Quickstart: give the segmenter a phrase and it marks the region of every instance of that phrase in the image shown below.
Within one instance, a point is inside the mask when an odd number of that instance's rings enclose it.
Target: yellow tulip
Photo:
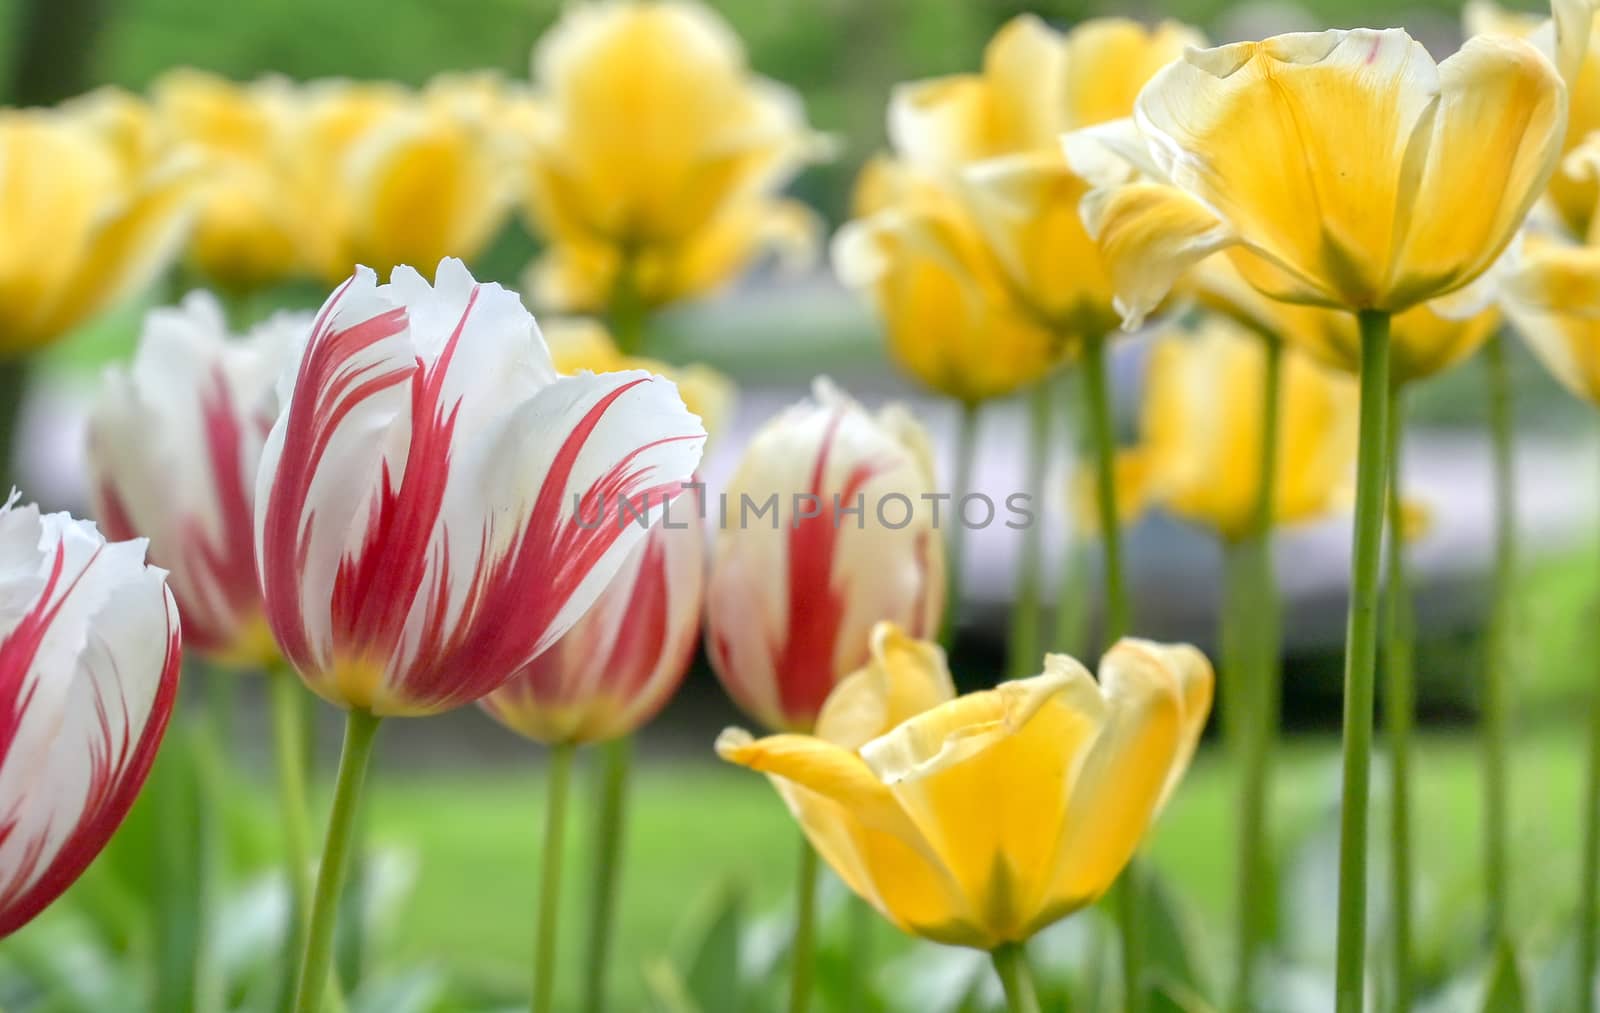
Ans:
[[[1497,34],[1530,39],[1555,59],[1567,82],[1569,97],[1566,131],[1562,151],[1571,166],[1570,155],[1600,128],[1600,37],[1586,30],[1584,22],[1592,21],[1591,4],[1582,0],[1558,0],[1553,4],[1554,20],[1506,10],[1484,0],[1478,0],[1466,7],[1465,24],[1470,35]],[[1600,188],[1592,174],[1562,170],[1551,177],[1547,193],[1560,221],[1577,236],[1586,236],[1594,226],[1596,203],[1600,198]]]
[[[195,176],[193,164],[179,153],[143,165],[131,158],[126,135],[119,139],[101,121],[72,111],[0,110],[0,355],[16,355],[48,343],[109,306],[140,291],[163,271],[179,248],[189,221]]]
[[[585,370],[597,373],[639,370],[662,376],[676,384],[679,394],[690,413],[698,417],[712,439],[731,415],[736,391],[733,384],[724,374],[703,365],[672,366],[655,359],[623,354],[603,325],[587,318],[546,318],[540,326],[549,349],[554,367],[559,373],[570,374]]]
[[[881,200],[885,207],[845,226],[835,238],[831,259],[841,280],[869,292],[885,327],[889,350],[896,362],[924,385],[970,404],[1011,393],[1041,379],[1061,360],[1066,348],[1062,339],[1016,306],[1010,287],[967,209],[946,189],[928,181],[913,179],[882,159],[869,165],[858,188],[863,207]],[[890,197],[890,187],[905,190]]]
[[[1062,35],[1031,14],[1004,25],[985,50],[983,71],[902,85],[891,100],[888,126],[897,164],[870,167],[861,184],[860,219],[847,225],[836,240],[834,260],[842,281],[871,293],[897,359],[926,384],[967,401],[1004,394],[1036,381],[1074,350],[1073,340],[1113,332],[1117,324],[1109,278],[1076,210],[1089,185],[1069,167],[1058,147],[1060,133],[1129,114],[1137,91],[1154,72],[1200,38],[1194,31],[1170,21],[1150,30],[1128,19],[1096,19]]]
[[[1223,249],[1249,284],[1272,298],[1342,309],[1397,313],[1472,285],[1499,258],[1552,174],[1559,156],[1566,116],[1566,92],[1555,66],[1531,44],[1509,37],[1479,36],[1438,65],[1402,30],[1357,30],[1294,35],[1189,52],[1157,74],[1140,94],[1131,128],[1098,132],[1152,178],[1101,187],[1084,200],[1084,220],[1099,240],[1127,326],[1133,326],[1157,305],[1187,268]],[[1075,165],[1088,169],[1095,132],[1066,140]]]
[[[823,150],[818,136],[807,127],[798,97],[786,88],[750,73],[738,38],[712,10],[693,2],[609,2],[574,6],[541,41],[535,53],[534,68],[541,115],[533,128],[524,202],[531,226],[549,241],[548,262],[534,273],[541,298],[561,310],[598,310],[611,299],[619,278],[625,277],[634,297],[652,306],[699,294],[729,279],[768,249],[810,243],[813,218],[800,204],[773,196],[796,171]]]
[[[200,273],[220,287],[237,291],[251,290],[304,273],[304,216],[287,170],[292,153],[290,131],[294,115],[291,84],[273,77],[244,86],[205,72],[179,68],[162,76],[153,87],[154,116],[162,135],[197,152],[204,161],[203,183],[198,199],[197,221],[188,247],[189,260]]]
[[[485,94],[486,82],[450,80],[419,97],[390,86],[325,81],[309,87],[296,131],[297,177],[306,206],[308,232],[318,233],[323,242],[307,244],[313,272],[328,282],[346,278],[358,263],[384,273],[401,264],[435,263],[446,256],[474,259],[500,229],[514,199],[514,168],[494,114],[514,104],[508,95],[504,106]]]
[[[1357,318],[1349,312],[1283,302],[1266,297],[1247,282],[1224,253],[1206,259],[1192,271],[1191,281],[1198,301],[1258,332],[1284,340],[1327,366],[1350,374],[1360,371],[1360,336]],[[1469,358],[1498,328],[1500,312],[1492,305],[1460,320],[1436,304],[1422,303],[1396,314],[1391,321],[1390,381],[1398,386],[1436,374]]]
[[[1600,404],[1600,246],[1577,246],[1546,242],[1530,242],[1516,269],[1507,278],[1502,299],[1508,316],[1547,369],[1572,393],[1592,403]]]
[[[819,717],[815,736],[784,734],[759,739],[730,728],[716,742],[725,760],[766,773],[817,851],[849,887],[903,931],[941,942],[988,950],[1024,939],[1100,897],[1118,876],[1188,766],[1211,705],[1214,673],[1195,648],[1123,639],[1101,660],[1099,683],[1080,663],[1062,655],[1046,656],[1043,674],[956,698],[942,651],[883,622],[872,631],[872,661],[833,689]]]
[[[1134,472],[1148,502],[1159,504],[1176,515],[1216,530],[1226,540],[1249,535],[1260,476],[1266,357],[1263,339],[1222,318],[1209,317],[1195,335],[1171,333],[1160,338],[1151,351],[1145,380],[1139,446],[1124,453],[1142,463]],[[1277,526],[1314,518],[1346,505],[1357,449],[1356,388],[1350,379],[1327,370],[1287,348],[1282,365],[1273,521]]]

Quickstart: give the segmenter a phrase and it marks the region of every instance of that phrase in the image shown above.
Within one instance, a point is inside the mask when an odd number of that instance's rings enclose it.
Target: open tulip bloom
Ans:
[[[161,570],[145,564],[145,541],[107,542],[91,523],[60,514],[41,515],[36,506],[17,507],[15,493],[0,510],[0,592],[7,604],[0,647],[0,696],[7,719],[0,729],[0,938],[30,921],[79,877],[116,831],[146,779],[172,710],[179,680],[180,636],[178,611]]]
[[[286,656],[313,691],[351,712],[296,1008],[315,1011],[325,982],[333,919],[351,823],[379,717],[438,713],[491,693],[550,646],[585,613],[696,468],[705,434],[669,382],[639,371],[558,377],[535,324],[515,293],[475,281],[459,261],[446,259],[432,286],[411,268],[397,268],[386,286],[364,267],[327,299],[284,383],[283,407],[262,453],[256,501],[256,541],[268,620]]]
[[[1047,655],[1043,674],[957,697],[941,650],[883,623],[873,630],[871,661],[834,688],[811,735],[782,734],[759,739],[730,728],[716,741],[719,754],[730,761],[767,774],[816,850],[848,886],[903,931],[936,941],[991,951],[1018,1009],[1019,946],[1041,929],[1100,898],[1117,878],[1187,768],[1210,709],[1213,685],[1211,664],[1194,648],[1122,639],[1101,660],[1099,681],[1071,657]]]

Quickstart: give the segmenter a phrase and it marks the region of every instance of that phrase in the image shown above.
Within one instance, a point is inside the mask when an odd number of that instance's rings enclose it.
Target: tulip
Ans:
[[[188,646],[228,668],[261,668],[276,662],[278,654],[264,615],[254,558],[253,481],[262,446],[277,412],[274,385],[295,339],[310,328],[309,315],[283,314],[269,320],[241,339],[229,334],[221,306],[209,293],[195,292],[178,307],[151,310],[132,366],[109,369],[89,420],[89,456],[98,515],[109,536],[121,540],[148,533],[152,557],[170,570],[169,580],[183,616]]]
[[[774,196],[790,177],[825,149],[806,124],[798,95],[776,83],[750,74],[738,38],[710,8],[689,2],[610,2],[574,6],[540,42],[534,54],[534,75],[543,115],[531,132],[524,205],[530,225],[550,246],[531,276],[540,299],[562,310],[617,310],[616,300],[649,308],[698,295],[728,281],[769,249],[800,257],[814,244],[815,217],[800,204]]]
[[[1391,316],[1447,295],[1459,306],[1471,303],[1493,279],[1477,284],[1505,250],[1555,168],[1565,126],[1567,93],[1556,65],[1527,41],[1480,35],[1440,65],[1401,30],[1357,30],[1295,35],[1190,52],[1154,76],[1136,101],[1133,121],[1071,136],[1065,141],[1072,163],[1106,183],[1083,201],[1085,223],[1098,239],[1127,326],[1134,325],[1162,299],[1183,273],[1208,256],[1224,250],[1248,284],[1270,297],[1359,313],[1361,385],[1354,562],[1346,661],[1344,800],[1341,810],[1341,866],[1336,994],[1339,1013],[1358,1011],[1363,1004],[1366,827],[1378,578],[1389,439]],[[1116,182],[1107,149],[1127,160],[1123,181]]]
[[[256,545],[268,621],[286,657],[314,692],[351,711],[327,842],[317,886],[296,1009],[316,1011],[325,982],[334,914],[361,783],[381,716],[434,714],[491,693],[559,639],[591,606],[646,532],[632,514],[649,524],[692,475],[705,434],[668,382],[637,371],[558,378],[534,322],[515,293],[475,281],[460,261],[446,259],[431,286],[411,268],[397,268],[384,287],[363,267],[320,310],[262,454],[256,496]]]
[[[707,590],[707,650],[713,668],[732,698],[753,720],[770,729],[808,731],[836,682],[866,662],[869,631],[878,620],[894,620],[920,637],[936,630],[943,600],[943,553],[928,503],[935,491],[927,435],[899,405],[873,415],[825,380],[818,380],[810,400],[795,405],[767,423],[754,435],[725,491]],[[939,523],[960,523],[946,514]]]
[[[1033,934],[1101,897],[1121,872],[1188,767],[1211,705],[1213,674],[1205,657],[1193,648],[1122,639],[1102,658],[1098,683],[1085,667],[1065,655],[1046,655],[1043,674],[957,698],[940,649],[883,622],[872,631],[870,662],[833,689],[811,734],[781,734],[755,740],[740,728],[723,731],[715,748],[724,759],[767,775],[812,844],[850,889],[903,931],[934,941],[992,951],[1002,967]]]
[[[289,169],[295,150],[292,134],[297,116],[293,84],[273,76],[245,86],[209,73],[186,68],[170,71],[157,80],[152,90],[153,116],[159,131],[173,144],[198,152],[205,166],[195,226],[188,248],[189,263],[208,280],[230,292],[248,292],[305,273],[305,213]]]
[[[1149,355],[1141,420],[1141,444],[1126,453],[1140,462],[1127,470],[1143,488],[1129,497],[1159,504],[1174,514],[1215,531],[1226,541],[1236,541],[1249,534],[1261,475],[1260,445],[1264,436],[1263,388],[1267,354],[1260,339],[1221,319],[1209,318],[1193,338],[1171,335],[1159,339]],[[1327,514],[1346,502],[1357,449],[1355,385],[1291,351],[1283,360],[1271,516],[1274,525],[1289,524]]]
[[[52,341],[103,310],[140,291],[162,272],[183,239],[194,178],[191,164],[178,154],[147,167],[129,164],[127,149],[88,118],[73,114],[36,110],[0,111],[0,234],[5,235],[5,255],[0,257],[0,356],[16,356]]]
[[[60,514],[41,515],[35,506],[16,507],[16,493],[0,510],[0,535],[8,609],[0,661],[0,682],[9,719],[0,738],[0,801],[8,817],[0,851],[0,938],[12,934],[42,911],[82,874],[122,822],[148,775],[175,703],[180,671],[179,615],[161,570],[146,564],[144,540],[108,542],[91,523]]]

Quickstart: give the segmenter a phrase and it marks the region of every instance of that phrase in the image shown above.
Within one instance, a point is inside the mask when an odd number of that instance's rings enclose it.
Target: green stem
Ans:
[[[367,711],[351,710],[347,716],[345,734],[323,852],[312,901],[305,953],[302,959],[294,1008],[297,1013],[322,1013],[323,994],[329,982],[332,965],[334,936],[343,881],[349,866],[353,833],[361,803],[363,786],[381,719]]]
[[[1493,462],[1495,524],[1492,610],[1485,656],[1483,711],[1483,755],[1485,786],[1485,879],[1488,902],[1488,926],[1491,939],[1497,942],[1505,935],[1508,898],[1507,847],[1508,810],[1507,797],[1507,750],[1510,700],[1509,665],[1510,610],[1515,560],[1515,514],[1511,382],[1503,336],[1490,340],[1486,351],[1490,386],[1490,420]]]
[[[646,324],[649,313],[638,287],[634,256],[631,252],[623,251],[608,305],[608,315],[613,338],[619,350],[626,355],[638,355],[643,353],[646,342]]]
[[[799,873],[796,884],[797,898],[796,916],[791,954],[791,984],[788,1011],[792,1013],[804,1013],[809,1007],[815,959],[815,908],[819,869],[819,861],[815,849],[803,838]]]
[[[560,744],[552,748],[548,775],[543,858],[534,955],[534,977],[531,1007],[532,1013],[548,1013],[553,1007],[555,965],[562,863],[564,847],[567,798],[574,747],[570,744]]]
[[[1411,890],[1410,741],[1415,709],[1412,595],[1406,573],[1402,509],[1402,437],[1404,426],[1403,390],[1397,385],[1391,393],[1389,439],[1388,551],[1386,660],[1384,712],[1390,753],[1391,779],[1390,855],[1393,959],[1395,974],[1394,1009],[1410,1009],[1414,987],[1411,963],[1412,894]]]
[[[589,1013],[603,1013],[606,1009],[606,987],[625,827],[626,804],[633,743],[631,736],[624,736],[605,743],[600,747],[604,764],[599,783],[598,815],[593,848],[595,867],[590,926],[585,1009]]]
[[[847,995],[866,996],[870,987],[870,970],[873,965],[873,938],[877,915],[867,902],[858,897],[852,896],[848,898],[849,959],[846,975]]]
[[[961,402],[950,510],[944,522],[948,524],[947,545],[947,597],[939,641],[947,650],[952,646],[959,618],[963,586],[964,566],[964,552],[967,538],[962,521],[961,501],[971,490],[980,405],[976,402]]]
[[[15,459],[23,402],[27,391],[31,359],[23,355],[0,357],[0,485],[7,489],[21,487],[22,483],[15,467]]]
[[[1242,736],[1239,758],[1243,777],[1239,794],[1238,941],[1234,1008],[1249,1010],[1254,992],[1255,966],[1261,943],[1269,937],[1272,901],[1268,889],[1271,854],[1267,830],[1270,763],[1277,736],[1277,661],[1279,653],[1278,613],[1272,546],[1281,414],[1282,342],[1264,338],[1262,426],[1257,467],[1258,480],[1247,537],[1226,549],[1236,578],[1229,585],[1238,594],[1229,622],[1239,640],[1244,677],[1235,683],[1242,696],[1237,702]]]
[[[1042,519],[1036,515],[1022,532],[1022,546],[1007,650],[1007,672],[1009,678],[1019,678],[1037,672],[1042,656],[1040,645],[1040,597],[1042,574]],[[1038,511],[1043,496],[1045,472],[1048,467],[1051,431],[1050,421],[1052,401],[1050,383],[1046,380],[1037,384],[1028,394],[1028,454],[1026,472],[1030,501]]]
[[[297,676],[286,668],[266,673],[272,695],[274,746],[280,797],[280,817],[284,834],[284,867],[290,902],[285,937],[285,995],[277,1008],[286,1008],[294,982],[298,980],[300,959],[305,944],[307,917],[311,907],[311,828],[309,823],[306,784],[304,710],[301,700],[306,694]]]
[[[1069,534],[1066,558],[1057,591],[1056,610],[1051,640],[1052,649],[1077,658],[1088,652],[1088,626],[1090,615],[1090,597],[1088,593],[1090,578],[1090,548],[1093,542],[1092,532],[1072,524]],[[1091,451],[1087,434],[1087,407],[1080,409],[1080,414],[1069,435],[1075,462],[1085,460]],[[1080,370],[1067,370],[1062,373],[1062,399],[1069,404],[1086,402],[1080,390]]]
[[[1600,685],[1590,691],[1588,766],[1583,798],[1584,830],[1581,880],[1579,888],[1577,979],[1579,1013],[1595,1013],[1594,984],[1597,960],[1597,924],[1600,906]]]
[[[1351,582],[1344,674],[1343,794],[1340,818],[1340,834],[1336,971],[1336,1008],[1339,1013],[1359,1013],[1364,1003],[1364,983],[1368,804],[1373,719],[1378,592],[1384,521],[1384,499],[1387,474],[1390,317],[1386,312],[1362,311],[1359,316],[1362,352],[1360,380],[1359,442]]]
[[[1103,336],[1086,340],[1083,365],[1086,396],[1097,477],[1096,501],[1103,549],[1106,610],[1105,641],[1111,643],[1125,635],[1130,627],[1130,608],[1123,576],[1121,535],[1116,498],[1115,465],[1116,438],[1106,354],[1108,341]]]
[[[1039,1013],[1041,1008],[1024,947],[1021,943],[1005,943],[991,952],[991,958],[996,972],[1002,983],[1007,1002],[1008,1013]]]

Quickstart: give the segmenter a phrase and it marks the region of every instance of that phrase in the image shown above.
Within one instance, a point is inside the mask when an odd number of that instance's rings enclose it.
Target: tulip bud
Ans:
[[[264,618],[254,555],[253,512],[256,466],[277,410],[274,385],[292,347],[310,329],[310,315],[281,313],[240,339],[229,335],[220,305],[209,293],[195,292],[178,307],[153,310],[148,315],[132,367],[108,370],[89,421],[89,460],[98,515],[109,537],[126,540],[141,532],[149,537],[152,558],[168,568],[190,647],[229,667],[262,667],[277,658],[277,651]]]
[[[680,685],[692,659],[698,635],[705,578],[705,538],[698,497],[685,494],[670,502],[663,518],[635,548],[591,609],[553,646],[479,703],[492,717],[515,732],[548,745],[599,742],[630,734],[654,717]]]
[[[180,637],[178,612],[161,570],[145,564],[145,541],[107,542],[91,523],[60,514],[42,515],[35,506],[16,507],[16,493],[0,510],[0,596],[7,602],[0,645],[0,791],[0,811],[6,814],[0,839],[0,938],[25,925],[77,879],[110,839],[144,784],[171,713],[179,681]]]
[[[385,716],[431,714],[473,701],[498,687],[552,644],[586,612],[698,463],[705,433],[668,381],[637,371],[558,378],[535,322],[512,291],[476,282],[459,261],[446,259],[432,287],[411,268],[397,268],[386,286],[364,267],[328,298],[298,362],[284,377],[283,407],[263,451],[257,486],[256,539],[268,620],[286,656],[315,692],[342,706]]]
[[[878,621],[891,620],[922,636],[937,628],[944,600],[943,540],[934,520],[933,475],[926,434],[903,410],[893,406],[874,416],[827,382],[818,380],[812,400],[795,405],[765,425],[752,440],[725,492],[707,592],[707,636],[710,661],[735,703],[768,728],[809,730],[834,684],[867,660],[869,631]],[[939,525],[956,522],[948,508],[940,513]]]

